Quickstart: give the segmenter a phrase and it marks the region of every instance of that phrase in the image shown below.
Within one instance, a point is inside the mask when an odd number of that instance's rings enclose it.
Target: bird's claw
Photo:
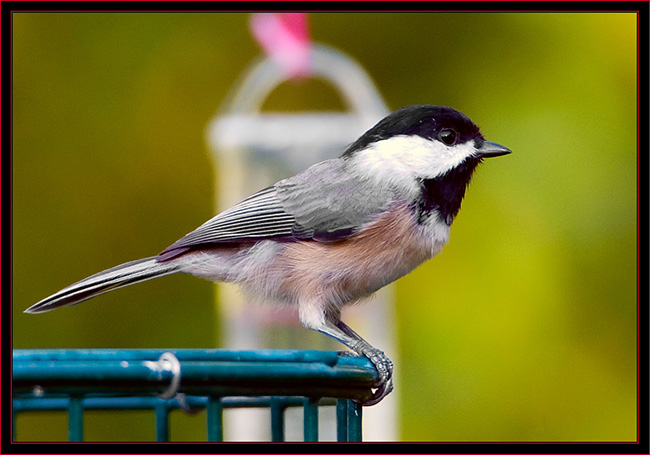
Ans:
[[[348,350],[338,350],[340,351],[336,351],[339,357],[356,357],[360,355],[356,353],[356,352]]]
[[[377,404],[385,398],[393,389],[393,382],[391,377],[387,382],[381,383],[377,389],[373,393],[372,397],[366,401],[360,402],[364,406],[371,406]]]
[[[370,399],[362,403],[362,405],[367,406],[375,405],[385,398],[393,389],[393,383],[392,379],[393,371],[393,362],[387,357],[383,351],[374,348],[365,354],[364,355],[373,363],[379,374],[379,385]]]
[[[392,379],[393,369],[393,362],[387,357],[383,351],[374,348],[363,351],[363,356],[369,359],[376,369],[379,375],[379,380],[377,389],[374,391],[372,397],[360,403],[364,406],[371,406],[377,404],[393,390],[393,383]],[[359,354],[353,351],[349,351],[338,351],[339,356],[358,356]]]

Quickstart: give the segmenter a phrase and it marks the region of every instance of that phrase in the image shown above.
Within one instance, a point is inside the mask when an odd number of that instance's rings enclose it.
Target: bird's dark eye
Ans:
[[[438,136],[441,142],[442,142],[447,145],[452,145],[456,143],[457,137],[457,133],[455,130],[451,129],[445,129],[441,130]]]

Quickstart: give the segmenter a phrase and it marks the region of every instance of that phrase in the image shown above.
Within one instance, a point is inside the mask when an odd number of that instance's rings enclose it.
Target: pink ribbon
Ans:
[[[306,13],[256,13],[251,16],[250,24],[251,32],[266,53],[274,59],[291,78],[301,78],[309,76],[311,72],[310,50],[311,44],[308,30]]]

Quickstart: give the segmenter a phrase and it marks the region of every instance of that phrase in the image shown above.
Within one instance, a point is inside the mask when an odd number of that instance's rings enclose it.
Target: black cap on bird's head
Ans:
[[[397,110],[387,116],[365,133],[346,150],[342,157],[348,157],[371,144],[397,136],[419,136],[426,139],[439,141],[449,146],[466,143],[470,141],[475,141],[475,148],[479,151],[481,156],[489,157],[510,153],[509,149],[499,145],[485,141],[478,127],[471,119],[461,112],[450,107],[423,104],[407,106]]]
[[[450,224],[458,212],[466,188],[477,165],[485,158],[508,154],[511,150],[498,144],[486,141],[475,123],[467,116],[454,108],[431,105],[414,105],[402,108],[390,114],[365,133],[347,149],[342,158],[350,163],[349,168],[365,179],[372,179],[376,184],[392,188],[406,200],[415,199],[420,211],[419,219],[424,219],[435,210],[446,224]]]

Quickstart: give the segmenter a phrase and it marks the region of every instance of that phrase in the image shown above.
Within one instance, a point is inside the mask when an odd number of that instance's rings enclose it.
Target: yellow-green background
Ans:
[[[418,102],[455,106],[481,125],[486,138],[512,148],[512,155],[483,163],[474,177],[444,253],[397,283],[397,312],[401,410],[399,416],[402,440],[472,441],[628,441],[636,439],[636,22],[635,14],[310,13],[311,36],[353,56],[368,70],[391,109]],[[150,347],[212,347],[217,336],[212,284],[186,276],[171,276],[125,289],[72,309],[34,316],[22,314],[23,309],[71,282],[124,261],[153,255],[213,215],[213,173],[204,138],[206,125],[243,69],[261,52],[248,33],[248,14],[88,13],[13,14],[13,342],[15,348]],[[333,90],[319,82],[280,86],[267,103],[268,111],[342,107]],[[89,439],[153,439],[153,415],[133,412],[118,425],[90,412],[85,433]],[[37,416],[19,418],[19,439],[65,439],[66,418],[62,413],[53,421]],[[172,433],[173,438],[204,439],[203,425],[184,421]]]

